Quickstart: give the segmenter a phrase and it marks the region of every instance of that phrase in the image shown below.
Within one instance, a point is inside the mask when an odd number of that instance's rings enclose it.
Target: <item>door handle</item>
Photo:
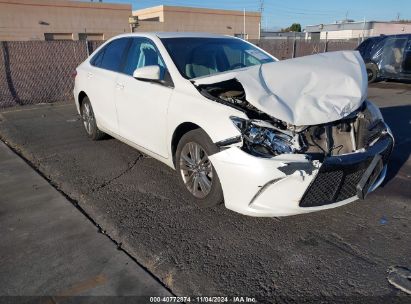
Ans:
[[[124,84],[118,83],[116,83],[117,90],[118,89],[123,90],[124,88]]]

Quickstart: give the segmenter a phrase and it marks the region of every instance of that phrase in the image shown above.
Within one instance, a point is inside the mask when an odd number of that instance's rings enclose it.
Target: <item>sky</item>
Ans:
[[[294,23],[299,23],[303,26],[314,24],[330,23],[347,18],[358,21],[369,20],[387,21],[396,20],[399,13],[399,19],[411,19],[411,0],[312,0],[308,1],[304,0],[283,1],[275,0],[265,0],[263,6],[263,14],[262,27],[265,29],[273,29],[275,30],[286,27]],[[133,10],[162,4],[167,5],[172,5],[213,8],[258,11],[260,6],[260,0],[205,0],[201,1],[191,0],[102,0],[106,2],[131,3],[133,7]]]

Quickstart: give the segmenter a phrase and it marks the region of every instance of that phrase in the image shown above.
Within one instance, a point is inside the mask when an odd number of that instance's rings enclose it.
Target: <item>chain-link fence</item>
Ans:
[[[72,99],[72,92],[74,83],[73,74],[77,66],[87,58],[102,42],[68,41],[26,41],[22,42],[0,42],[0,108],[16,105],[20,105],[66,101]]]
[[[300,39],[263,39],[259,40],[250,41],[276,57],[281,60],[304,56],[309,55],[330,51],[347,50],[351,50],[355,49],[358,45],[358,41],[312,41]]]
[[[0,108],[11,106],[73,100],[72,92],[74,83],[73,74],[77,66],[82,62],[96,49],[104,42],[101,41],[27,41],[23,42],[0,42]],[[286,59],[328,51],[353,49],[357,46],[357,42],[336,42],[332,41],[324,42],[313,42],[302,40],[268,40],[251,41],[279,59]]]

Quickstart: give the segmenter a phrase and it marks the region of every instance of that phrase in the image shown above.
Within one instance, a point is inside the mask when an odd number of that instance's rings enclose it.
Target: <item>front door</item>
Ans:
[[[167,113],[169,101],[173,92],[173,89],[170,83],[163,83],[137,80],[132,76],[135,69],[146,66],[157,65],[160,67],[162,80],[167,78],[168,72],[159,52],[153,42],[146,38],[139,37],[137,38],[132,38],[132,43],[129,49],[123,71],[117,76],[115,92],[119,127],[119,134],[123,137],[132,142],[163,157],[168,157],[168,148],[166,143]]]
[[[402,70],[404,78],[409,79],[411,79],[411,38],[409,38],[407,44],[407,46],[405,47],[402,65]]]
[[[401,38],[393,37],[387,39],[384,45],[380,68],[381,76],[389,78],[399,78],[402,72],[402,68],[404,51],[408,38]]]

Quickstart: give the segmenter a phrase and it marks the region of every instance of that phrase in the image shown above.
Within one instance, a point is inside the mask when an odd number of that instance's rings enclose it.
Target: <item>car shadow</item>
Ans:
[[[396,106],[392,107],[380,108],[384,119],[391,129],[393,133],[395,140],[395,144],[393,152],[389,161],[388,166],[387,176],[383,185],[383,186],[396,176],[401,168],[407,161],[411,153],[411,105],[405,105],[401,106]]]
[[[384,80],[388,83],[394,83],[407,84],[411,84],[411,79],[386,79],[388,80]]]

